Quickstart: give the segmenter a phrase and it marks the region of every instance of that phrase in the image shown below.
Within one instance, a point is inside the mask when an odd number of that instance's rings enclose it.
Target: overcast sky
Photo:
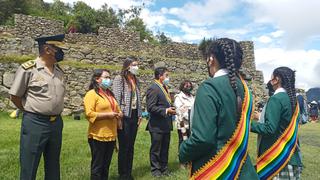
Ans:
[[[197,43],[204,37],[229,37],[240,41],[249,40],[254,42],[255,46],[255,56],[257,69],[262,70],[264,74],[265,82],[269,81],[273,69],[279,66],[288,66],[296,71],[296,87],[307,89],[313,87],[320,87],[320,19],[320,0],[211,0],[148,0],[140,1],[118,0],[82,0],[86,3],[96,9],[98,9],[105,3],[116,9],[126,9],[133,5],[140,5],[144,2],[145,6],[141,14],[141,18],[146,22],[148,28],[154,32],[160,31],[164,32],[175,41],[193,43]],[[76,0],[61,0],[72,5]],[[54,0],[43,0],[47,2],[51,2]]]

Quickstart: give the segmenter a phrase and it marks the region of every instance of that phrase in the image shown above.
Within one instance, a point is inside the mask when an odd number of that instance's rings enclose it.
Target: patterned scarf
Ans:
[[[220,151],[210,160],[202,167],[193,174],[189,179],[237,179],[243,164],[246,159],[248,148],[248,141],[250,128],[249,128],[253,107],[253,100],[252,95],[247,86],[244,80],[240,78],[243,84],[244,88],[244,100],[242,106],[242,110],[241,117],[237,126],[237,127],[232,136]]]
[[[297,103],[295,110],[295,111],[291,119],[291,121],[289,125],[284,132],[274,144],[265,152],[260,156],[257,159],[257,171],[259,176],[261,180],[267,179],[271,179],[281,171],[287,164],[294,152],[297,144],[298,130],[299,110],[299,106]]]

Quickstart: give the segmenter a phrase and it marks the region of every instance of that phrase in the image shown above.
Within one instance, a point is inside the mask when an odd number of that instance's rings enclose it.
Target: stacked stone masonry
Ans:
[[[195,91],[200,83],[208,77],[205,61],[203,61],[198,49],[197,45],[191,44],[174,42],[166,45],[154,45],[140,41],[139,34],[129,30],[100,27],[97,34],[82,34],[78,33],[66,34],[66,41],[69,48],[65,53],[65,61],[78,62],[89,65],[106,65],[111,67],[113,77],[119,73],[123,60],[129,57],[134,56],[140,58],[140,69],[142,70],[139,76],[144,102],[146,101],[144,95],[153,78],[153,68],[160,66],[164,66],[168,67],[171,73],[171,90],[178,93],[178,87],[182,80],[188,79],[195,83]],[[38,48],[34,38],[47,35],[60,34],[64,32],[63,22],[18,14],[15,17],[15,25],[12,27],[0,27],[0,56],[6,56],[37,55]],[[82,110],[82,100],[87,88],[93,68],[89,68],[84,66],[77,68],[71,65],[62,66],[65,72],[67,81],[67,93],[65,99],[65,107],[64,114],[71,114],[76,111]],[[262,72],[256,70],[254,58],[254,47],[253,42],[248,41],[244,41],[240,43],[244,53],[244,59],[242,71],[249,80],[249,84],[255,96],[256,102],[266,98],[266,93],[264,88]],[[13,80],[15,71],[19,65],[18,63],[8,63],[0,62],[0,110],[6,110],[14,108],[13,104],[9,101],[7,92],[10,87]]]

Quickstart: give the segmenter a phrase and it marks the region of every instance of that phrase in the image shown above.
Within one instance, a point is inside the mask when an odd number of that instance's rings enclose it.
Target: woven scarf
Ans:
[[[287,164],[294,152],[297,144],[298,131],[299,109],[299,105],[297,104],[293,115],[290,123],[284,132],[274,144],[265,152],[260,156],[257,159],[257,170],[259,177],[263,180],[267,179],[271,179],[279,173]]]
[[[217,154],[202,167],[193,174],[189,179],[237,179],[241,170],[242,166],[246,159],[248,148],[249,128],[251,116],[253,108],[253,100],[252,95],[247,86],[244,80],[240,78],[242,83],[244,87],[244,99],[242,105],[242,110],[240,119],[236,128],[232,136]]]

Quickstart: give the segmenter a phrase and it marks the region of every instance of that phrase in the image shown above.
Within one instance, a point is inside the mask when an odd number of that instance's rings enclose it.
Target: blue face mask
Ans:
[[[111,79],[107,78],[109,79],[102,79],[102,81],[100,85],[101,88],[106,89],[110,88],[112,86],[112,82]]]
[[[170,82],[170,81],[169,77],[168,77],[164,79],[163,82],[164,85],[168,85]]]

